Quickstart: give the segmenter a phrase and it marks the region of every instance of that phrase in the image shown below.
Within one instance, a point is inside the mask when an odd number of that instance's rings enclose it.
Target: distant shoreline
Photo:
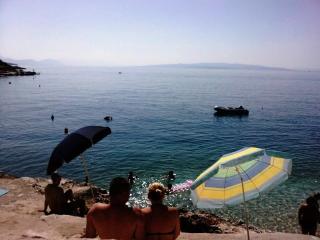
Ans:
[[[41,73],[37,73],[35,70],[29,71],[24,70],[27,69],[22,67],[21,67],[16,64],[10,63],[5,62],[0,59],[0,77],[20,76],[32,76],[40,74]]]
[[[258,65],[245,64],[229,63],[196,63],[184,64],[180,63],[182,64],[164,64],[150,65],[146,65],[146,67],[167,67],[188,68],[206,69],[210,69],[239,70],[259,70],[278,71],[295,71],[297,70],[287,68],[275,67],[264,66]]]
[[[9,63],[18,63],[16,65],[26,66],[33,67],[52,67],[57,68],[62,67],[89,68],[91,67],[96,68],[116,68],[120,69],[127,68],[150,68],[157,67],[164,68],[193,69],[201,69],[224,70],[240,70],[263,71],[278,71],[301,72],[320,72],[320,69],[316,68],[303,68],[274,66],[254,64],[235,63],[217,62],[210,62],[170,63],[148,64],[110,64],[102,63],[90,64],[70,63],[66,64],[54,59],[35,60],[31,59],[20,59],[2,58],[2,61]]]

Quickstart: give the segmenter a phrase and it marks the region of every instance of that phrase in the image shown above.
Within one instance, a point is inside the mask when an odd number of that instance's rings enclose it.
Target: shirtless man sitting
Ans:
[[[102,239],[119,239],[123,240],[136,239],[143,239],[144,235],[143,228],[143,220],[139,209],[133,209],[126,206],[126,202],[129,200],[130,185],[127,179],[118,177],[111,181],[109,192],[110,194],[110,204],[97,203],[92,206],[87,215],[86,233],[85,233],[84,237],[89,238],[94,238],[98,235]]]
[[[45,193],[44,212],[46,214],[62,214],[75,215],[84,216],[85,210],[86,208],[84,200],[80,199],[75,200],[71,189],[67,190],[64,194],[63,188],[59,186],[61,181],[61,176],[56,173],[51,174],[52,184],[48,184],[45,189]],[[48,207],[50,208],[50,212],[47,211]]]

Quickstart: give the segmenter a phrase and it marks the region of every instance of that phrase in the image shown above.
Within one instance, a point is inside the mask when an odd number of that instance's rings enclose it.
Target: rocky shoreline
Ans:
[[[25,68],[19,66],[15,64],[5,62],[0,59],[0,77],[17,76],[31,76],[40,74],[34,71],[35,70],[31,71],[26,71]]]
[[[0,197],[0,239],[31,239],[35,238],[44,239],[78,239],[81,235],[85,227],[85,218],[76,217],[64,215],[44,215],[43,211],[44,193],[45,186],[49,183],[49,179],[24,177],[18,178],[4,173],[0,173],[0,187],[9,190],[8,193]],[[192,212],[185,209],[180,209],[180,218],[182,234],[178,239],[206,239],[212,235],[217,235],[221,239],[235,239],[239,236],[240,239],[245,237],[245,231],[243,222],[238,223],[227,221],[215,215],[200,211]],[[76,197],[80,197],[86,200],[87,207],[90,207],[93,203],[90,187],[64,178],[61,185],[65,189],[72,189]],[[93,186],[94,193],[97,201],[108,202],[108,197],[106,189],[98,188]],[[255,239],[273,239],[271,238],[263,238],[263,236],[269,236],[276,233],[264,233],[251,225],[250,230],[252,236],[260,236]],[[312,239],[298,234],[289,234],[291,239]],[[277,233],[281,235],[285,233]]]
[[[179,209],[181,227],[181,231],[185,232],[194,233],[234,233],[241,232],[245,226],[243,222],[231,222],[213,214],[207,213],[203,211],[189,211],[185,209]],[[61,184],[65,191],[68,189],[72,189],[75,196],[84,199],[86,202],[86,204],[89,209],[94,202],[100,202],[109,203],[108,194],[107,189],[100,188],[95,186],[91,186],[91,187],[95,197],[93,201],[92,193],[90,187],[84,183],[78,183],[72,180],[66,179],[62,179]],[[30,180],[34,182],[32,186],[34,190],[42,195],[44,194],[44,189],[46,185],[50,181],[49,179],[35,178],[30,178]],[[250,230],[257,232],[261,232],[259,229],[253,226],[250,226]]]

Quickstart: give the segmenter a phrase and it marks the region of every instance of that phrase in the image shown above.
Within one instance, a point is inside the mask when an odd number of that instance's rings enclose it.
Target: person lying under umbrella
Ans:
[[[52,184],[48,184],[45,189],[45,193],[44,212],[46,215],[51,214],[58,214],[62,215],[63,214],[79,216],[83,217],[86,212],[86,208],[85,203],[83,199],[74,199],[73,193],[71,189],[64,192],[63,188],[59,186],[61,181],[61,176],[56,173],[51,174]],[[48,207],[50,208],[50,212],[47,211]]]

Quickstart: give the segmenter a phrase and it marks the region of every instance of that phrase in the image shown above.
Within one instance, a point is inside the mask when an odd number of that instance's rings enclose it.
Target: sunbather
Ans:
[[[46,214],[66,214],[71,215],[84,216],[85,212],[86,212],[86,208],[84,200],[80,199],[74,199],[73,193],[71,189],[64,192],[63,188],[59,186],[61,181],[61,176],[56,173],[51,174],[52,184],[48,184],[45,189],[45,193],[44,212]],[[48,207],[50,208],[50,212],[48,212]]]
[[[106,204],[98,203],[94,204],[87,214],[87,219],[86,232],[84,237],[90,238],[94,238],[98,235],[102,239],[119,239],[123,240],[130,239],[143,239],[144,235],[143,230],[143,222],[140,210],[127,207],[126,204],[129,198],[130,189],[130,185],[126,178],[117,178],[113,179],[110,185],[110,204]]]
[[[163,200],[165,196],[166,188],[160,183],[152,183],[149,187],[148,197],[151,202],[151,207],[148,207],[141,210],[145,218],[145,240],[153,240],[155,239],[160,240],[174,240],[179,236],[180,232],[180,227],[179,214],[176,208],[167,207],[167,206],[163,204]]]

